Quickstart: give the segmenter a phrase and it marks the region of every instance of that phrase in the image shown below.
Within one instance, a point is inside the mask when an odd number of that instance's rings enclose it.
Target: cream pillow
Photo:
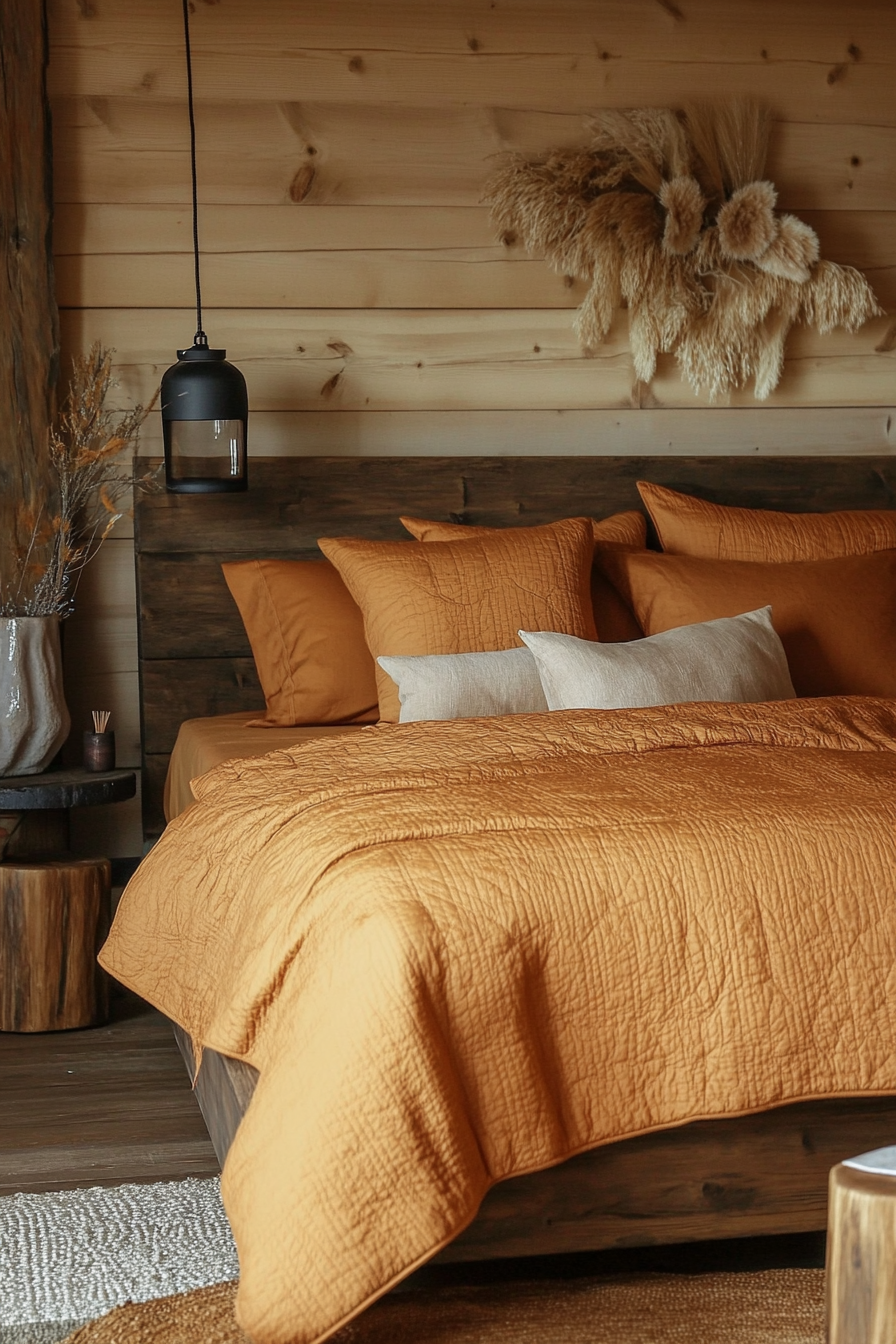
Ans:
[[[631,643],[600,644],[557,633],[519,631],[520,637],[533,653],[550,710],[583,708],[610,709],[705,701],[754,702],[795,698],[783,646],[771,623],[770,606],[744,614],[681,627]]]
[[[401,708],[399,722],[408,722],[544,712],[548,709],[535,659],[528,649],[520,647],[502,651],[466,653],[451,655],[381,656],[376,660],[397,685]]]

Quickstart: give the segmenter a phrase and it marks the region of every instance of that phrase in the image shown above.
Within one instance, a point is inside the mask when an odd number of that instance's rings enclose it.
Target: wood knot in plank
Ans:
[[[478,52],[481,48],[481,42],[474,36],[472,36],[467,39],[467,47],[472,52]]]
[[[343,370],[340,370],[329,379],[322,387],[320,391],[320,396],[325,399],[328,399],[334,395],[343,377]]]
[[[674,0],[656,0],[657,4],[677,22],[683,21],[685,16],[681,10],[674,2]]]
[[[360,73],[364,71],[365,67],[363,59],[359,56],[353,56],[348,63],[348,68],[351,73]]]
[[[337,340],[327,342],[327,348],[343,359],[354,353],[352,347],[343,341]]]
[[[305,163],[296,173],[289,187],[289,197],[295,203],[301,203],[307,196],[313,184],[316,170],[312,164]]]
[[[831,86],[843,79],[847,72],[848,67],[846,63],[841,63],[832,67],[828,72],[826,79],[827,84]]]

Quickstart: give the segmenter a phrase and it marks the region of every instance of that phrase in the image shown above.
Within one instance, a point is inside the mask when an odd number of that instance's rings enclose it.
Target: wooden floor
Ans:
[[[108,1026],[87,1030],[28,1035],[0,1033],[0,1195],[215,1175],[220,1169],[168,1022],[148,1005],[119,989],[112,1001],[112,1019]]]

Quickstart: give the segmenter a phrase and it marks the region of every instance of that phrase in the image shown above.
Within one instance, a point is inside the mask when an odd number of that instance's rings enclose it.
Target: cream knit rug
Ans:
[[[239,1274],[237,1258],[216,1178],[0,1197],[0,1344],[56,1344],[77,1325],[97,1317],[126,1302],[142,1302],[233,1279]]]

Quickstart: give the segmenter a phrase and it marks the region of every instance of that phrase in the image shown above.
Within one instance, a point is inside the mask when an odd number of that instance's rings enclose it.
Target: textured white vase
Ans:
[[[38,773],[46,768],[67,737],[71,724],[64,697],[59,625],[58,616],[0,618],[0,776]]]

